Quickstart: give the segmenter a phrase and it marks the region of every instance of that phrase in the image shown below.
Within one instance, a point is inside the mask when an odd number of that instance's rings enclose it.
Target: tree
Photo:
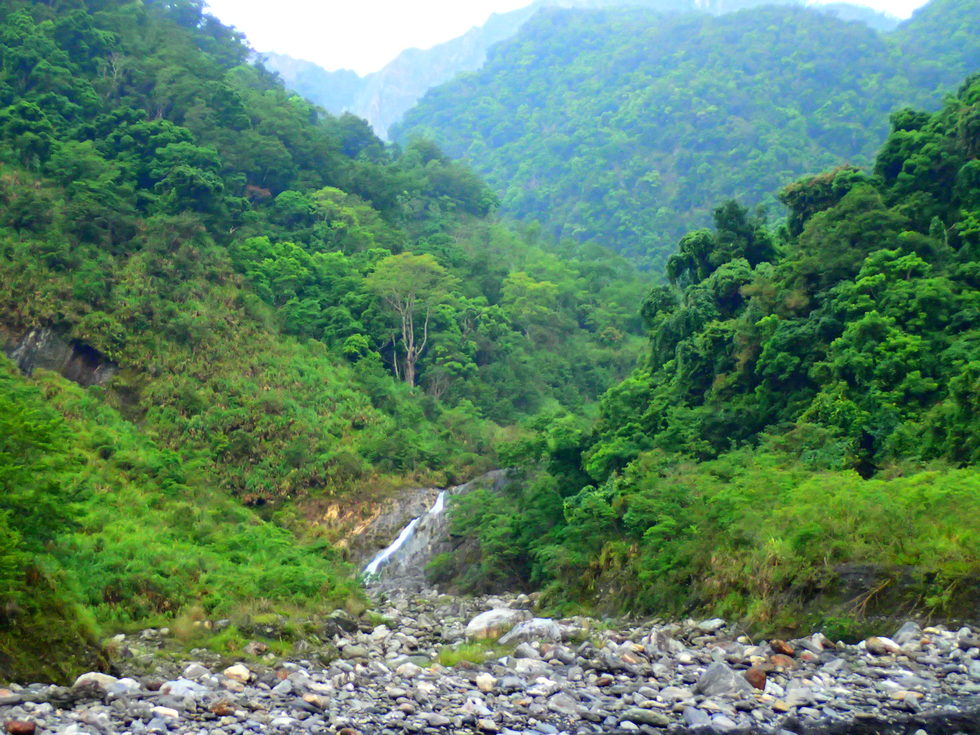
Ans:
[[[404,351],[403,370],[403,379],[410,386],[415,387],[418,361],[428,342],[431,310],[456,286],[456,280],[429,254],[417,255],[402,253],[381,260],[365,282],[366,289],[380,299],[382,303],[396,315],[400,327],[402,347]],[[393,358],[396,376],[399,372],[397,351]],[[416,326],[420,319],[421,327]]]

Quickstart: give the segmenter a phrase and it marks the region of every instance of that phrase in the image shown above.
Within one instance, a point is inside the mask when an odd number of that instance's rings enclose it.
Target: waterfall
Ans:
[[[378,577],[382,567],[389,562],[411,541],[419,524],[428,518],[440,515],[445,511],[446,490],[442,490],[438,494],[433,506],[423,515],[415,518],[406,525],[395,540],[386,548],[377,554],[363,570],[363,577],[368,578]]]

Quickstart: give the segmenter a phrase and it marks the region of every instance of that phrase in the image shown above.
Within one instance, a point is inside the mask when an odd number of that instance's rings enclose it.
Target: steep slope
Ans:
[[[27,375],[0,367],[0,677],[66,677],[97,655],[67,656],[74,645],[92,641],[87,621],[113,623],[192,610],[228,612],[261,596],[272,607],[357,605],[358,588],[338,552],[309,530],[295,501],[311,498],[369,512],[375,496],[409,483],[468,479],[495,464],[495,442],[506,424],[563,406],[580,410],[635,362],[639,325],[633,310],[644,289],[630,265],[609,252],[547,242],[532,231],[515,234],[491,218],[496,198],[475,175],[428,143],[390,150],[358,119],[326,117],[250,63],[245,41],[189,1],[93,2],[74,9],[9,0],[0,4],[0,289],[0,340]],[[54,671],[30,652],[43,649],[66,664]]]
[[[645,365],[605,395],[599,420],[591,426],[573,416],[551,423],[539,438],[521,445],[529,480],[504,497],[486,493],[467,496],[452,513],[457,534],[476,538],[483,546],[481,562],[459,572],[469,585],[530,583],[548,586],[552,601],[680,612],[696,607],[773,626],[792,625],[808,614],[842,630],[865,612],[976,617],[980,566],[980,321],[976,320],[980,282],[980,76],[974,75],[935,115],[907,109],[892,116],[892,129],[871,173],[843,167],[790,184],[780,194],[790,212],[788,227],[771,232],[732,201],[714,210],[715,227],[688,233],[668,262],[669,285],[654,287],[643,305],[651,340]],[[842,579],[858,568],[877,582],[856,599]]]
[[[660,267],[676,239],[687,229],[707,222],[712,201],[734,195],[746,203],[776,205],[774,194],[781,181],[837,163],[867,163],[886,133],[882,120],[897,106],[938,101],[935,79],[920,83],[932,60],[900,52],[896,43],[860,24],[845,22],[812,10],[770,7],[719,16],[663,16],[643,10],[540,12],[515,38],[494,47],[484,68],[431,91],[394,131],[401,142],[419,135],[430,137],[484,174],[500,196],[504,213],[540,220],[553,233],[601,242]],[[950,52],[967,61],[979,44],[975,34]]]

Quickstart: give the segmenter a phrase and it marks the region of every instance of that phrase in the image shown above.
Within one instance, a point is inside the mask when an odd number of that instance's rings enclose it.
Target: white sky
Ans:
[[[207,0],[211,13],[226,23],[245,33],[255,50],[277,52],[312,61],[329,70],[349,68],[363,75],[381,68],[406,48],[427,48],[461,35],[474,26],[482,25],[492,12],[505,12],[529,5],[532,0],[275,0]],[[850,0],[904,18],[926,0]]]

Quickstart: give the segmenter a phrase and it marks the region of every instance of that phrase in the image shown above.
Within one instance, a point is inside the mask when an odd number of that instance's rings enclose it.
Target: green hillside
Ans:
[[[935,115],[905,109],[891,116],[892,130],[871,172],[844,167],[799,180],[780,191],[789,212],[788,224],[772,231],[732,201],[714,209],[714,227],[688,233],[667,262],[668,285],[654,287],[642,306],[650,337],[646,363],[602,398],[599,420],[591,424],[572,414],[543,427],[536,440],[515,443],[508,453],[528,471],[528,482],[505,497],[466,496],[455,511],[456,532],[479,541],[482,561],[465,570],[433,569],[467,587],[525,584],[545,587],[553,604],[587,603],[619,609],[682,613],[700,609],[774,625],[795,625],[804,617],[832,616],[838,564],[866,564],[882,573],[886,614],[975,615],[980,567],[980,442],[980,269],[980,77],[975,75]]]
[[[980,47],[967,16],[976,15],[976,2],[953,0],[921,11],[892,36],[812,10],[789,7],[754,8],[726,15],[661,15],[647,9],[541,11],[513,38],[492,49],[484,68],[430,91],[394,131],[397,141],[424,135],[438,142],[448,153],[473,165],[499,194],[503,213],[540,221],[553,234],[606,244],[660,270],[674,243],[688,229],[708,224],[713,203],[728,197],[780,213],[775,194],[782,182],[841,163],[868,164],[887,133],[887,114],[904,105],[937,105],[942,93],[962,79]]]
[[[42,369],[24,377],[5,363],[0,374],[0,525],[5,532],[0,553],[0,676],[68,676],[87,656],[80,640],[93,625],[177,614],[195,605],[216,614],[266,598],[276,604],[327,607],[358,599],[353,571],[286,506],[311,497],[363,503],[405,484],[464,480],[496,465],[495,441],[517,419],[561,409],[584,411],[610,382],[626,374],[635,363],[641,326],[635,308],[644,290],[630,264],[608,252],[508,230],[492,217],[497,199],[475,175],[427,143],[389,150],[355,117],[328,117],[249,63],[245,42],[190,0],[45,4],[7,0],[0,7],[0,335],[19,360],[40,328],[116,372],[107,384],[82,388]],[[62,668],[35,658],[46,649]]]

